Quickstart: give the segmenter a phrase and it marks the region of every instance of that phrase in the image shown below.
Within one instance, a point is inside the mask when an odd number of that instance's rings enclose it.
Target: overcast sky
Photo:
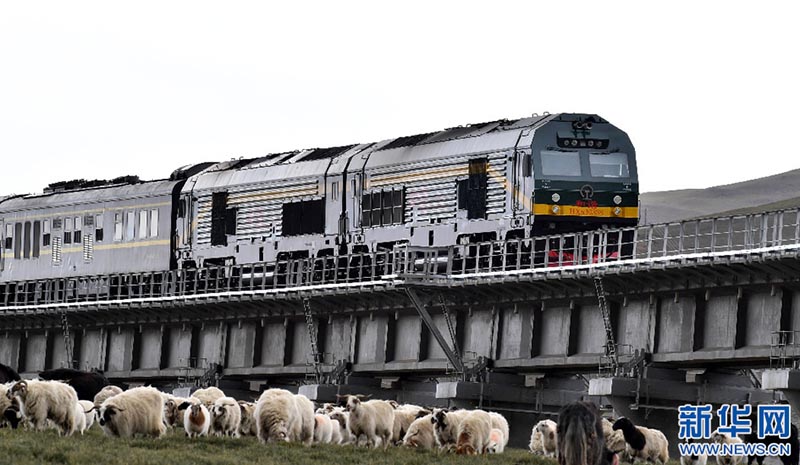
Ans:
[[[652,191],[725,184],[799,168],[797,123],[800,98],[798,3],[722,2],[585,2],[574,0],[566,2],[312,2],[128,2],[2,2],[0,16],[0,194],[38,192],[49,182],[78,178],[108,178],[135,173],[146,179],[163,178],[181,164],[255,156],[286,150],[373,141],[495,119],[521,117],[545,111],[597,113],[630,134],[637,149],[641,190]]]

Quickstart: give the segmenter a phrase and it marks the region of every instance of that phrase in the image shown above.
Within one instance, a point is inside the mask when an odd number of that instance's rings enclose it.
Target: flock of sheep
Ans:
[[[74,377],[66,382],[44,379],[11,381],[0,385],[0,409],[5,421],[15,428],[21,422],[36,430],[55,428],[63,436],[86,432],[96,421],[107,436],[128,438],[140,435],[159,438],[170,428],[183,429],[188,437],[215,435],[232,437],[255,436],[263,443],[276,442],[351,444],[376,448],[397,445],[429,450],[453,451],[458,454],[503,453],[509,438],[509,424],[501,414],[479,410],[429,409],[356,395],[341,396],[339,404],[324,404],[318,408],[305,396],[282,389],[267,389],[256,402],[237,401],[216,387],[197,390],[189,398],[180,398],[151,387],[136,387],[125,391],[115,386],[101,384],[91,389],[94,373]],[[542,420],[533,427],[529,447],[532,453],[558,458],[561,465],[617,465],[620,459],[632,463],[643,461],[663,465],[668,461],[668,441],[661,431],[634,425],[628,418],[620,418],[613,422],[601,417],[593,403],[576,402],[565,406],[559,414],[558,421]],[[680,457],[682,465],[706,465],[707,456]],[[718,465],[739,465],[745,458],[720,456],[715,458]],[[797,429],[792,427],[793,457],[783,464],[797,465]],[[741,440],[716,432],[712,441],[729,443]],[[93,401],[78,399],[85,396],[94,391]]]
[[[498,413],[479,410],[461,410],[429,409],[383,400],[369,400],[359,395],[342,396],[341,405],[325,404],[318,408],[305,396],[282,389],[267,389],[256,402],[237,401],[215,387],[197,390],[189,398],[180,398],[151,387],[136,387],[125,391],[109,384],[97,392],[92,401],[80,400],[73,386],[59,380],[16,380],[0,386],[0,407],[6,420],[14,427],[21,422],[36,430],[53,427],[63,436],[86,432],[96,421],[107,436],[127,438],[137,436],[161,437],[170,428],[183,429],[188,437],[215,435],[235,437],[254,435],[263,443],[279,441],[302,443],[306,445],[317,443],[350,444],[386,448],[392,445],[403,445],[423,449],[446,449],[462,454],[502,453],[508,442],[509,428],[506,419]]]

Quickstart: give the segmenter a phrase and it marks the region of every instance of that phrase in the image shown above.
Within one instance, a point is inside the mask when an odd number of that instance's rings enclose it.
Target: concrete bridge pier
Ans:
[[[753,387],[752,380],[746,376],[730,373],[718,373],[701,369],[695,370],[682,370],[645,367],[640,378],[605,377],[590,380],[589,396],[604,396],[613,409],[615,417],[626,417],[632,420],[636,425],[660,429],[667,437],[670,447],[670,457],[678,457],[678,406],[686,404],[712,404],[715,410],[721,404],[732,403],[736,404],[768,402],[772,402],[774,397],[772,392]]]
[[[583,380],[574,376],[559,376],[539,374],[517,375],[491,372],[486,374],[485,382],[441,381],[436,385],[436,399],[453,408],[480,408],[490,411],[496,411],[504,415],[510,424],[510,445],[514,447],[528,448],[532,428],[539,420],[554,417],[563,405],[586,398],[586,385]]]

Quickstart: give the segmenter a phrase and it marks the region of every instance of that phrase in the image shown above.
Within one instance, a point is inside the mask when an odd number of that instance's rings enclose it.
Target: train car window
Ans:
[[[226,226],[227,192],[213,192],[212,197],[211,222],[211,245],[215,246],[219,245],[223,246],[227,245]]]
[[[393,218],[393,222],[401,225],[404,221],[404,190],[393,190],[393,197],[392,206],[394,211]]]
[[[590,153],[589,157],[591,174],[592,177],[621,178],[630,178],[627,154],[617,152],[615,153]]]
[[[324,199],[296,202],[284,203],[282,207],[282,236],[288,236],[324,233]]]
[[[51,239],[51,230],[50,228],[51,224],[49,220],[43,220],[43,224],[42,247],[49,247]]]
[[[72,217],[64,217],[64,221],[63,244],[72,244],[72,229],[73,221]]]
[[[339,196],[339,183],[334,181],[331,185],[331,200],[334,201],[338,200]]]
[[[371,223],[373,226],[377,226],[381,225],[381,192],[374,192],[372,195],[372,204],[373,208],[372,213]]]
[[[149,217],[150,224],[149,233],[149,237],[158,237],[158,232],[159,212],[156,208],[150,211],[150,219]]]
[[[522,166],[523,176],[529,177],[532,176],[532,161],[531,154],[526,152],[523,156],[523,168]]]
[[[22,231],[23,227],[22,223],[16,223],[14,226],[14,259],[20,259],[22,255]]]
[[[82,219],[79,217],[74,217],[74,227],[75,229],[73,233],[73,243],[80,244],[82,240],[82,235],[81,237],[82,229]]]
[[[98,242],[103,242],[104,238],[103,217],[102,213],[95,216],[95,240]]]
[[[458,209],[464,210],[467,208],[468,186],[468,179],[457,180],[457,189]]]
[[[469,176],[467,182],[467,219],[485,219],[486,215],[488,194],[488,161],[485,157],[478,159],[469,160]]]
[[[41,221],[34,221],[33,224],[32,252],[32,258],[39,258],[40,254],[41,227]]]
[[[394,223],[393,218],[392,195],[392,191],[382,191],[382,207],[381,211],[382,213],[381,224],[385,225]]]
[[[227,208],[225,214],[225,231],[226,235],[236,235],[237,212],[237,208]]]
[[[139,212],[138,239],[143,239],[147,237],[148,232],[148,228],[147,219],[148,213],[146,210],[142,210]]]
[[[578,152],[541,151],[542,170],[542,174],[549,176],[581,176],[580,161],[580,156]]]
[[[31,222],[24,222],[24,233],[23,254],[23,258],[26,259],[30,258],[31,254],[31,243],[32,227]]]
[[[14,228],[13,224],[6,224],[5,236],[4,243],[4,249],[9,250],[13,249],[13,230]]]
[[[187,211],[186,204],[187,202],[185,198],[181,199],[178,203],[177,216],[181,218],[185,218],[186,214],[186,209]]]
[[[372,201],[372,196],[368,193],[362,196],[362,227],[368,227],[372,225],[371,219]]]
[[[135,230],[136,212],[132,211],[126,212],[125,236],[125,240],[135,240]]]
[[[403,223],[404,205],[404,193],[403,189],[392,189],[388,190],[383,190],[371,193],[365,193],[362,198],[362,227],[381,226]]]
[[[123,238],[123,222],[121,213],[115,213],[114,218],[114,241],[121,241]]]

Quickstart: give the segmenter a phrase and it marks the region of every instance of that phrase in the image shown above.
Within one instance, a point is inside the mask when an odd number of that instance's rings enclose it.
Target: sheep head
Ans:
[[[10,400],[17,396],[18,396],[24,400],[26,396],[28,391],[28,383],[24,380],[20,380],[15,383],[6,393],[8,399]]]

